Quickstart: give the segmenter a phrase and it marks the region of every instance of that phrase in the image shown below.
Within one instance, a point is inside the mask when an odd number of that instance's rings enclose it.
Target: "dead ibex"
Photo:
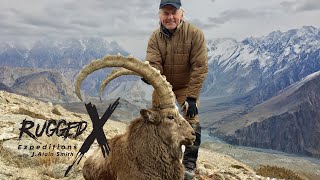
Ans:
[[[140,111],[141,117],[133,120],[124,134],[116,136],[109,140],[109,144],[111,152],[106,158],[103,157],[100,148],[84,162],[83,173],[85,179],[126,180],[161,180],[165,179],[176,180],[182,180],[184,177],[184,168],[180,160],[182,156],[181,145],[191,145],[195,139],[195,134],[192,128],[189,124],[179,113],[175,103],[175,97],[172,91],[171,86],[159,72],[147,63],[144,63],[132,57],[114,56],[105,56],[104,58],[92,62],[88,65],[84,67],[77,77],[76,86],[76,93],[81,100],[80,91],[80,86],[82,81],[93,71],[107,67],[122,67],[135,73],[143,77],[152,84],[159,97],[159,104],[150,109],[143,109]]]

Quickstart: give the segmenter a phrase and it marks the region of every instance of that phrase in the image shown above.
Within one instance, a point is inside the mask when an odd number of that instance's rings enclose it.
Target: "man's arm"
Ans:
[[[162,64],[162,60],[160,52],[159,46],[156,40],[156,34],[154,31],[150,38],[148,42],[147,50],[146,55],[146,61],[150,61],[149,62],[151,66],[156,68],[156,69],[160,70],[161,75],[163,72]]]
[[[194,36],[192,40],[192,46],[190,55],[191,71],[191,76],[189,84],[188,92],[187,97],[198,99],[200,94],[201,89],[208,72],[208,57],[206,43],[203,32],[200,30],[196,30]]]

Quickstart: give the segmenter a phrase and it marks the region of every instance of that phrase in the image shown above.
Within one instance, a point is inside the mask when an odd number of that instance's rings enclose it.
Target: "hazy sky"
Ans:
[[[103,37],[109,41],[114,40],[134,55],[140,58],[144,58],[147,41],[152,31],[158,27],[158,8],[160,0],[118,0],[114,1],[108,0],[0,0],[0,41],[13,41],[18,40],[26,42],[31,42],[37,39],[45,37],[57,38],[72,37]],[[300,28],[305,25],[311,25],[320,29],[320,0],[206,0],[182,0],[182,5],[186,11],[186,16],[188,21],[192,22],[202,28],[207,39],[230,37],[239,40],[252,36],[257,37],[265,35],[275,30],[285,31],[289,29]]]

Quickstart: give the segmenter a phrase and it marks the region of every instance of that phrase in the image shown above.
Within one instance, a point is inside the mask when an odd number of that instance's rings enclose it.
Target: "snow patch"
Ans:
[[[290,53],[291,48],[290,47],[286,47],[284,50],[283,54],[285,55],[283,56],[288,56]]]
[[[222,62],[227,60],[230,59],[235,52],[238,48],[238,43],[236,40],[232,39],[217,39],[213,41],[210,41],[208,45],[210,50],[209,49],[208,55],[209,57],[213,57],[209,59],[209,63],[211,63],[214,61],[218,61],[219,64],[223,63]],[[217,57],[219,58],[214,58]]]
[[[83,51],[87,50],[86,49],[86,46],[81,39],[79,41],[82,47],[83,47]]]
[[[295,54],[296,53],[297,54],[301,52],[300,46],[296,44],[296,45],[293,46]]]
[[[239,63],[240,64],[245,68],[246,68],[250,65],[253,60],[257,59],[256,52],[252,50],[251,51],[247,45],[240,51],[240,54],[237,59],[237,60]]]

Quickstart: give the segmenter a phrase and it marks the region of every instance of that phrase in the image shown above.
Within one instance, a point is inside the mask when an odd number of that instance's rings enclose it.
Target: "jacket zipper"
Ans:
[[[173,42],[172,38],[174,37],[171,37],[170,39],[171,43],[170,41],[171,45],[171,57],[172,61],[170,62],[172,62],[171,67],[172,65],[171,70],[171,74],[172,84],[174,84],[174,75],[173,77],[174,69],[174,62],[175,64],[174,59],[174,50],[173,52],[174,48],[173,46],[174,46],[172,42]]]

